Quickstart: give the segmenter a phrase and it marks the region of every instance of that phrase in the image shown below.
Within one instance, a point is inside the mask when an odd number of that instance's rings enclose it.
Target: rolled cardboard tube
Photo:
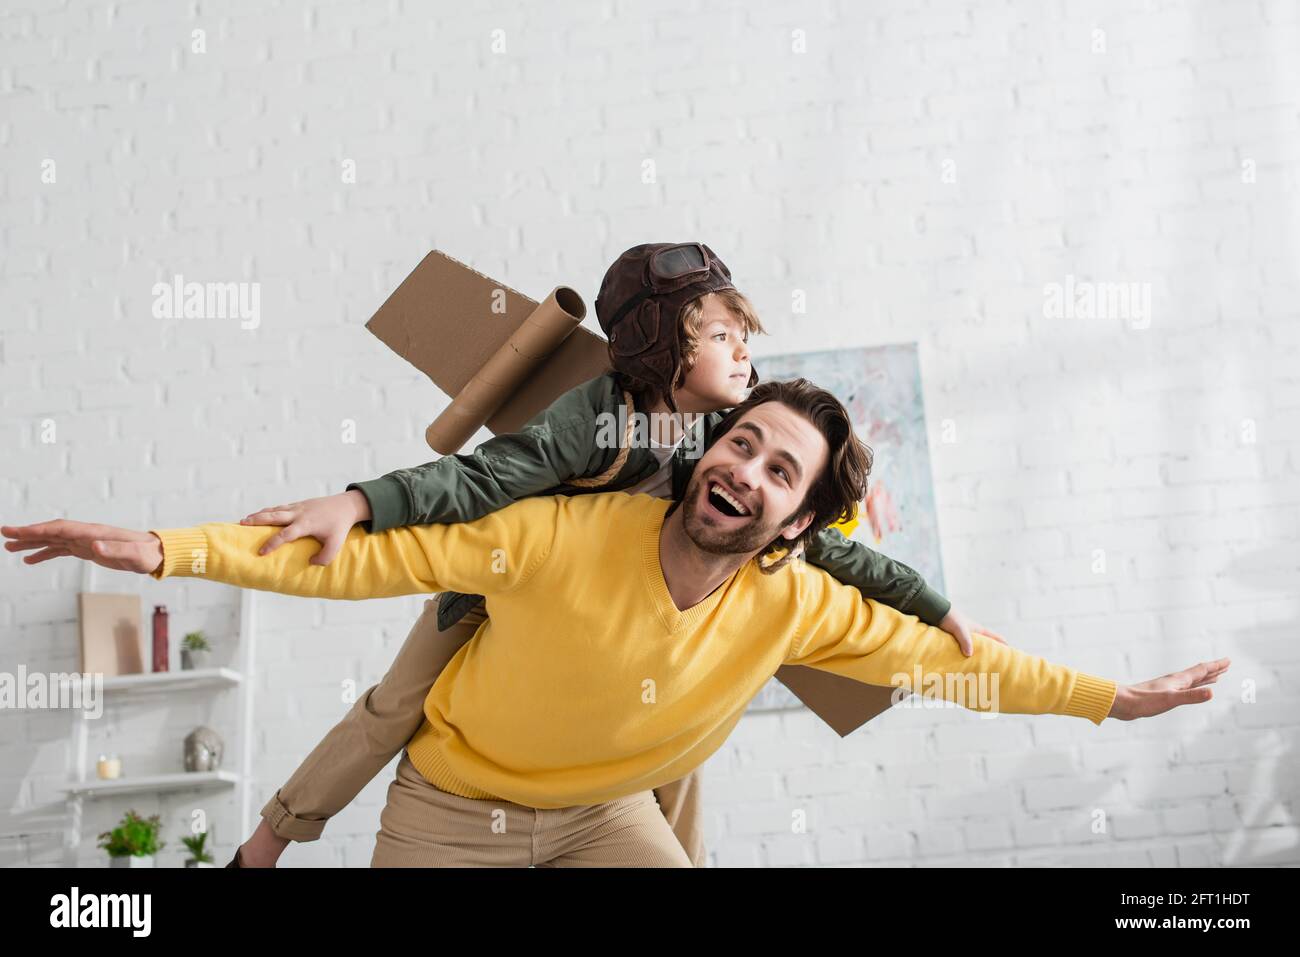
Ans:
[[[443,456],[455,453],[473,436],[528,377],[537,366],[546,360],[578,326],[586,314],[586,307],[578,293],[569,287],[559,286],[554,289],[527,317],[503,345],[497,350],[426,430],[426,442]]]

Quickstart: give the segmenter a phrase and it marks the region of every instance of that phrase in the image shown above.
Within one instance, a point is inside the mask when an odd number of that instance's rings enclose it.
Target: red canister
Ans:
[[[165,672],[169,671],[168,640],[168,613],[164,605],[156,605],[154,611],[152,623],[153,642],[152,647],[152,672]]]

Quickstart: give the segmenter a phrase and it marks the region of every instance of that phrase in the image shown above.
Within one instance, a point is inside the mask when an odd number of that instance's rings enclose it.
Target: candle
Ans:
[[[108,780],[120,778],[121,766],[120,758],[115,755],[111,757],[104,755],[100,755],[97,762],[97,774],[100,779]]]

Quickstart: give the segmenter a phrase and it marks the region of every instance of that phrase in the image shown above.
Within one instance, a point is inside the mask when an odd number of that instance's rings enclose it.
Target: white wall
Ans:
[[[807,715],[751,716],[707,766],[708,836],[715,864],[1300,864],[1297,761],[1300,478],[1297,241],[1297,8],[1285,2],[703,3],[561,5],[284,2],[62,4],[12,0],[0,21],[3,434],[0,510],[11,524],[63,515],[147,528],[236,519],[256,507],[324,493],[431,457],[421,433],[445,398],[363,329],[366,318],[427,250],[436,246],[537,297],[563,281],[592,301],[605,265],[634,242],[703,238],[722,254],[771,327],[762,354],[901,341],[919,342],[949,594],[958,608],[1037,654],[1122,680],[1143,680],[1220,654],[1235,660],[1213,703],[1139,724],[899,710],[841,741]],[[255,769],[259,799],[272,792],[338,714],[341,679],[375,680],[414,619],[420,599],[330,605],[272,598],[263,603]],[[59,862],[57,785],[66,778],[67,713],[0,712],[0,807],[13,807],[0,857],[7,864]],[[74,669],[78,570],[59,561],[28,569],[12,557],[0,564],[0,668]],[[211,696],[108,719],[101,733],[139,772],[203,719],[234,730],[229,700]],[[197,281],[260,281],[261,321],[153,319],[151,286],[178,273]],[[1075,280],[1150,284],[1150,317],[1046,318],[1044,286]],[[386,776],[315,843],[290,849],[285,864],[367,864]],[[174,607],[173,633],[234,626],[232,590],[147,582],[144,597]],[[194,797],[88,805],[82,861],[100,863],[93,839],[129,804],[165,815],[172,863]],[[237,836],[232,800],[210,801],[223,861]],[[809,833],[791,834],[794,810],[808,813]],[[357,422],[357,443],[340,441],[342,420]],[[191,53],[192,30],[206,30],[206,53]],[[343,160],[355,160],[357,183],[340,182]],[[807,294],[807,314],[791,312],[795,289]]]

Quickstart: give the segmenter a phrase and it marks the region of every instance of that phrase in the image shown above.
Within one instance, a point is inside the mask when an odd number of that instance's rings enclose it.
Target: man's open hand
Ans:
[[[1213,684],[1230,665],[1230,659],[1223,658],[1210,662],[1203,662],[1178,672],[1135,685],[1119,687],[1109,716],[1122,720],[1130,720],[1158,715],[1182,705],[1200,703],[1210,700],[1213,695],[1208,685]]]
[[[161,540],[151,533],[134,531],[111,526],[60,519],[27,526],[0,526],[0,533],[6,538],[5,549],[11,552],[36,551],[22,559],[27,564],[35,564],[58,557],[71,556],[113,569],[148,574],[154,572],[163,562],[163,550]]]

